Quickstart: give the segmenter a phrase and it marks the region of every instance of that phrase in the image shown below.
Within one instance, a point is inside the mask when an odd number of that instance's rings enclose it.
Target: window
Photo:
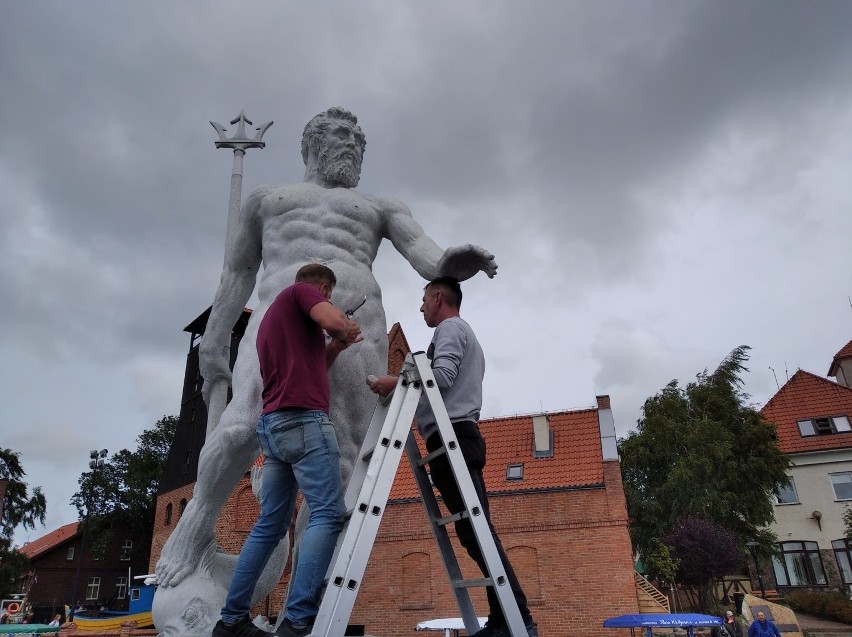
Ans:
[[[99,596],[99,592],[101,577],[89,577],[86,593],[86,600],[97,600]]]
[[[788,483],[778,489],[775,493],[776,504],[782,505],[789,504],[795,504],[799,503],[794,481],[792,477],[790,477]]]
[[[173,507],[172,503],[168,503],[166,507],[165,518],[164,526],[170,526],[172,519]]]
[[[852,499],[852,472],[829,474],[834,491],[836,500],[847,500]]]
[[[524,464],[511,464],[507,466],[506,479],[510,481],[518,481],[523,480],[524,470]]]
[[[124,561],[128,561],[131,559],[132,545],[132,540],[125,539],[122,544],[119,560]]]
[[[187,505],[187,501],[185,498],[180,500],[178,518],[182,517],[183,514]]]
[[[73,561],[75,553],[75,547],[72,546],[68,548],[66,556],[66,560],[71,561]]]
[[[843,539],[832,541],[832,547],[834,551],[843,584],[852,584],[852,559],[847,541]]]
[[[817,542],[802,541],[780,543],[781,553],[781,560],[774,556],[772,558],[776,581],[781,586],[826,586],[827,582],[821,559]]]
[[[115,598],[119,600],[123,600],[126,598],[127,590],[127,577],[117,577],[115,587],[116,587]]]
[[[822,417],[797,421],[798,427],[801,436],[804,437],[852,432],[852,428],[846,415],[839,415],[830,417]]]
[[[131,589],[131,601],[137,601],[140,599],[141,595],[141,589],[137,587]]]

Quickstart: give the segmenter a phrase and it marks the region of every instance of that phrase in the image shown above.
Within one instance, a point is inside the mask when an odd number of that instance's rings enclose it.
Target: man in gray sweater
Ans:
[[[512,590],[530,637],[538,637],[538,632],[527,605],[527,600],[491,522],[486,490],[482,472],[486,461],[486,444],[478,428],[482,399],[482,386],[485,368],[483,352],[471,327],[460,316],[462,292],[457,279],[439,276],[425,286],[421,310],[427,325],[435,329],[427,354],[461,450],[464,457]],[[458,513],[465,508],[446,455],[441,455],[429,463],[431,478],[451,513]],[[509,632],[496,594],[490,586],[487,590],[489,613],[487,625],[471,637],[509,637]],[[442,446],[435,419],[424,394],[416,411],[418,427],[430,453]],[[486,576],[487,569],[470,521],[463,519],[454,524],[460,542]],[[370,387],[377,395],[386,396],[396,387],[397,377],[384,375],[373,382]]]

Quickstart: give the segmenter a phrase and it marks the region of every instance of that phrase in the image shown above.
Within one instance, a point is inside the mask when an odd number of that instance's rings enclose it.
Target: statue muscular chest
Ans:
[[[263,227],[264,241],[306,242],[334,246],[349,250],[367,247],[380,241],[380,212],[376,203],[358,193],[345,188],[329,189],[303,186],[273,190],[265,197],[260,210]]]

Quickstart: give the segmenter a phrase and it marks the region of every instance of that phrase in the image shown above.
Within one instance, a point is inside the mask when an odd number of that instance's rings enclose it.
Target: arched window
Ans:
[[[180,500],[179,507],[178,520],[182,516],[184,512],[187,505],[187,500],[188,499],[184,498]]]
[[[401,557],[403,598],[402,602],[402,610],[422,610],[434,608],[432,596],[430,558],[430,554],[423,552],[413,552]]]
[[[164,526],[169,526],[172,521],[173,507],[172,503],[168,503],[166,507],[165,516]]]
[[[507,550],[507,556],[513,567],[530,604],[539,603],[543,601],[540,581],[538,556],[535,548],[528,546],[516,546]]]

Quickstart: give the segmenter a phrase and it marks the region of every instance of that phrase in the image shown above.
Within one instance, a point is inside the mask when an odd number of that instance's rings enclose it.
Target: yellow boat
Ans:
[[[119,630],[122,624],[129,621],[135,621],[138,628],[150,628],[154,627],[151,611],[154,593],[156,586],[152,585],[132,587],[128,611],[76,611],[74,617],[74,623],[80,632]],[[66,617],[70,617],[70,608],[66,606]]]

